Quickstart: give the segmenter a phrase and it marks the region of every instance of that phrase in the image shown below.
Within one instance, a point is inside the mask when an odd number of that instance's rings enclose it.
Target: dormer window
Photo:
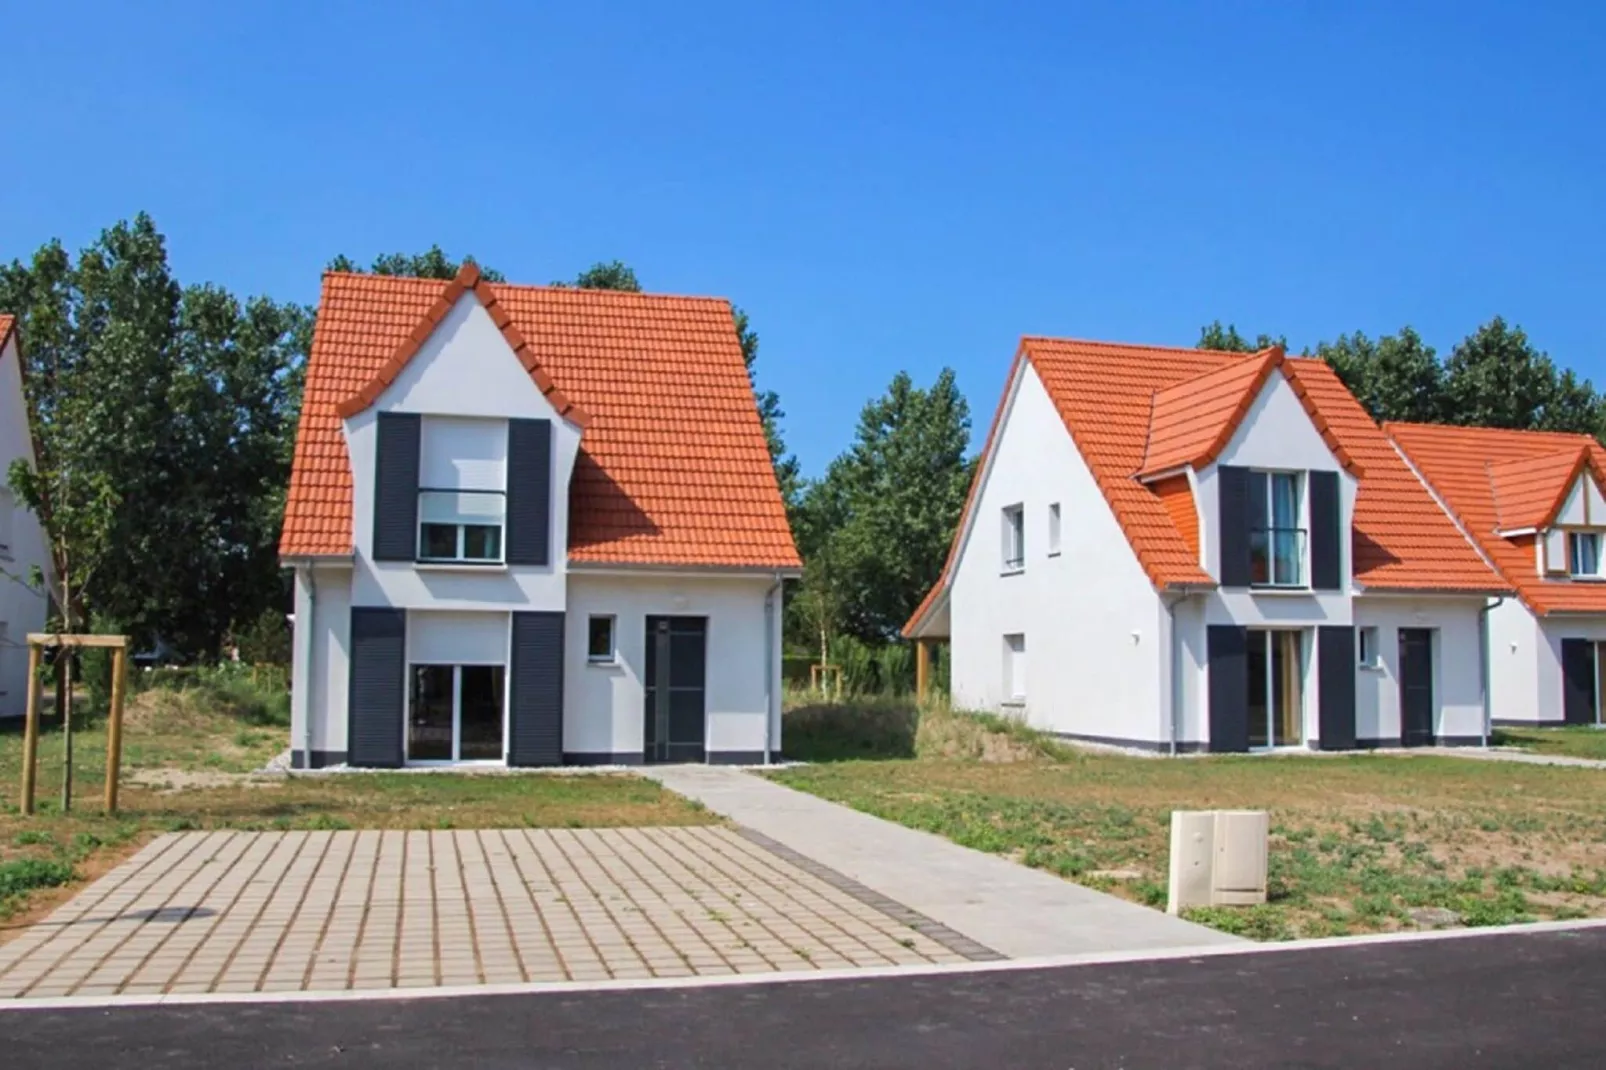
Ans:
[[[1568,533],[1568,547],[1569,573],[1576,578],[1602,578],[1601,565],[1601,533],[1593,531],[1576,531]]]
[[[466,562],[471,563],[501,563],[503,559],[503,536],[506,496],[500,491],[421,490],[419,494],[419,532],[418,561],[428,563]]]
[[[1250,516],[1262,522],[1250,526],[1251,585],[1274,587],[1302,587],[1307,586],[1302,474],[1297,472],[1255,471],[1249,474]]]

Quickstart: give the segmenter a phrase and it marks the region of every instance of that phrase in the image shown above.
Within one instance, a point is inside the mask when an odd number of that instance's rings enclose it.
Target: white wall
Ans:
[[[0,555],[0,620],[6,624],[7,643],[0,647],[0,717],[19,716],[25,712],[27,680],[26,634],[44,630],[49,602],[44,592],[28,587],[27,580],[35,566],[49,575],[47,547],[38,519],[13,496],[8,554]],[[0,352],[0,486],[4,485],[12,462],[16,459],[34,459],[20,364],[21,357],[14,332]]]
[[[1011,390],[956,565],[951,588],[951,689],[956,706],[998,710],[1008,698],[1004,693],[1004,635],[1019,632],[1026,638],[1027,686],[1025,714],[1031,724],[1051,731],[1116,739],[1155,741],[1165,738],[1162,714],[1168,655],[1161,622],[1160,601],[1030,362],[1023,361]],[[1023,573],[1002,576],[1002,508],[1024,504],[1026,561]],[[1047,556],[1048,505],[1061,502],[1061,555]]]
[[[765,618],[766,595],[775,583],[770,577],[684,577],[571,572],[566,633],[564,752],[640,756],[644,746],[645,620],[651,614],[707,617],[707,751],[761,754],[766,744],[766,720],[774,727],[775,746],[779,748],[780,633],[777,624],[780,593],[776,592],[769,627]],[[591,665],[587,660],[588,621],[592,614],[615,616],[615,663]]]
[[[1586,472],[1575,481],[1556,519],[1555,524],[1581,527],[1606,525],[1606,502],[1593,478]]]
[[[1482,598],[1421,598],[1376,594],[1355,599],[1355,626],[1377,628],[1378,668],[1361,668],[1357,678],[1357,739],[1397,741],[1401,738],[1398,637],[1400,628],[1426,628],[1434,630],[1433,655],[1434,735],[1444,737],[1476,738],[1484,731],[1479,658],[1479,608],[1485,603]]]
[[[1535,657],[1537,667],[1535,704],[1536,720],[1561,722],[1565,717],[1561,663],[1561,642],[1565,637],[1601,641],[1606,640],[1606,613],[1546,617],[1538,623]]]
[[[496,607],[532,610],[564,609],[570,478],[580,442],[580,429],[557,415],[476,298],[465,294],[375,404],[344,423],[353,472],[353,541],[356,553],[353,597],[356,605],[385,605],[404,608],[473,610]],[[551,511],[551,566],[529,566],[449,568],[420,567],[411,562],[375,562],[371,556],[377,416],[382,411],[493,419],[530,418],[552,420],[554,472]]]
[[[292,682],[292,747],[297,750],[308,749],[317,752],[345,752],[347,748],[351,590],[352,569],[340,566],[310,568],[302,565],[298,570],[294,674]],[[305,717],[311,722],[310,743],[304,747],[299,717],[303,715],[299,694],[303,679],[310,681],[306,689]],[[303,596],[302,575],[311,575],[310,606]],[[303,626],[310,628],[310,642],[302,654]],[[303,675],[302,658],[308,659]]]
[[[1562,719],[1559,659],[1559,644],[1553,655],[1536,616],[1516,597],[1509,597],[1489,613],[1491,693],[1491,713],[1494,720],[1536,721],[1544,719],[1558,720]],[[1553,669],[1554,688],[1547,703],[1542,701],[1548,689],[1541,685],[1540,659],[1549,657],[1555,662]]]

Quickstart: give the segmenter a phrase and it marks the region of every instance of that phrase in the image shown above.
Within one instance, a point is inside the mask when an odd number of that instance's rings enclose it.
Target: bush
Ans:
[[[287,617],[283,612],[271,609],[264,612],[254,621],[235,632],[235,644],[240,660],[255,666],[288,666],[291,661],[291,631]]]
[[[287,727],[291,721],[288,671],[276,666],[255,666],[225,661],[217,665],[175,668],[158,668],[139,674],[138,683],[142,691],[155,694],[143,704],[154,707],[152,712],[167,722],[185,719],[208,719],[217,715],[256,726]]]
[[[62,862],[33,858],[23,858],[0,863],[0,901],[40,888],[59,886],[70,882],[75,876],[72,866]]]

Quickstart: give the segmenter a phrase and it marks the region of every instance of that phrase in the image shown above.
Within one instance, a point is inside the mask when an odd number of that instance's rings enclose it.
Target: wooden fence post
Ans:
[[[126,647],[118,646],[113,653],[113,668],[107,741],[105,794],[105,808],[108,815],[117,813],[124,697],[126,686]]]

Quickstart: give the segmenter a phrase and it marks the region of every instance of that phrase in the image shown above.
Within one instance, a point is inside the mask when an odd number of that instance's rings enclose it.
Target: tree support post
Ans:
[[[30,815],[34,813],[39,725],[39,686],[38,675],[41,657],[41,646],[29,641],[28,648],[28,670],[25,717],[25,730],[22,762],[20,812],[24,815]]]
[[[915,641],[916,667],[916,696],[919,701],[924,701],[928,698],[930,667],[930,649],[929,640],[918,637]]]
[[[124,698],[126,686],[126,647],[119,647],[114,650],[108,728],[105,790],[104,799],[106,813],[115,815],[117,811]]]

